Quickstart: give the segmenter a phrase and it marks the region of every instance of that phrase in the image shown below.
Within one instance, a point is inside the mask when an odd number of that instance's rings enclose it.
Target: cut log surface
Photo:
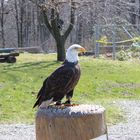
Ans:
[[[89,140],[93,139],[98,140],[98,138],[102,137],[102,140],[107,140],[107,129],[105,119],[105,110],[102,106],[94,105],[78,105],[76,106],[66,107],[62,108],[51,106],[47,109],[40,109],[37,111],[36,118],[36,140]]]

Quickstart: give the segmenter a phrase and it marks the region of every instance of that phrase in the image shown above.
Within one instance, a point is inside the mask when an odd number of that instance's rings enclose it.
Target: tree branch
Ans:
[[[38,4],[37,1],[31,0],[29,0],[38,6],[41,10],[41,12],[43,16],[45,24],[52,35],[54,38],[55,34],[54,31],[48,19],[48,17],[46,13],[48,6],[47,8],[48,5],[42,4]],[[51,5],[49,5],[49,6],[50,6]],[[53,9],[53,8],[52,7],[52,9]]]
[[[70,23],[68,28],[64,34],[64,37],[66,40],[68,36],[72,30],[75,22],[75,2],[73,2],[73,0],[71,2],[71,12],[70,19]]]
[[[54,33],[52,27],[49,22],[46,12],[47,11],[41,10],[41,12],[43,15],[45,24],[50,32],[51,32],[51,33],[54,37]]]
[[[58,27],[58,23],[57,23],[59,18],[59,14],[56,9],[56,8],[57,7],[51,9],[51,23],[52,29],[54,33],[55,38],[54,36],[55,39],[59,39],[59,38],[61,35]]]

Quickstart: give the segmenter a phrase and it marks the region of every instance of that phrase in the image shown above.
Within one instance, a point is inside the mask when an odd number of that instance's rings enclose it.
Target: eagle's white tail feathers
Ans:
[[[53,102],[53,98],[49,99],[51,100],[43,101],[39,107],[40,108],[47,108],[49,105],[50,104]]]

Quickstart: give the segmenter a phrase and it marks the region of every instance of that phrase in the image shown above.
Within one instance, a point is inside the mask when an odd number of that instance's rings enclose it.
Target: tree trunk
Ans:
[[[139,6],[138,13],[138,24],[140,24],[140,0],[138,2],[138,8]]]
[[[15,16],[16,24],[17,40],[17,46],[19,47],[20,42],[19,41],[19,26],[18,15],[18,11],[17,0],[14,0]]]
[[[134,26],[136,23],[136,8],[133,6],[132,5],[130,16],[131,21],[130,21]],[[131,2],[134,6],[136,2],[136,0],[131,0]]]
[[[15,11],[15,17],[16,21],[17,35],[17,40],[18,46],[19,48],[23,47],[23,38],[22,40],[23,36],[22,38],[23,34],[22,26],[23,24],[23,16],[22,18],[23,14],[22,15],[23,11],[21,10],[22,8],[21,7],[23,6],[20,0],[18,4],[18,1],[16,0],[14,1]],[[20,9],[18,7],[19,5]]]
[[[4,0],[2,0],[1,3],[1,11],[0,9],[1,15],[1,19],[0,17],[1,21],[1,30],[2,44],[2,48],[5,48],[5,38],[4,25]]]
[[[21,3],[19,3],[20,5],[20,46],[21,48],[24,47],[24,36],[23,31],[24,23],[24,19],[25,9],[24,8],[25,4],[25,0],[18,1]]]
[[[36,140],[89,140],[93,139],[104,140],[108,140],[107,134],[107,130],[105,118],[105,110],[103,107],[96,105],[77,105],[79,106],[68,107],[64,108],[50,107],[47,109],[39,109],[37,113],[36,120]]]
[[[57,51],[57,61],[64,61],[65,59],[65,42],[62,38],[60,41],[56,41]]]

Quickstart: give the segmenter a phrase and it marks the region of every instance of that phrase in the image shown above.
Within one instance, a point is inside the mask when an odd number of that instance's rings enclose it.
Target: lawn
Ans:
[[[114,104],[115,101],[125,99],[140,99],[140,61],[136,60],[123,62],[117,61],[99,59],[95,59],[91,57],[80,57],[80,62],[82,73],[80,81],[77,86],[74,93],[73,102],[81,104],[82,103],[95,104],[101,104],[106,108],[107,118],[108,123],[115,123],[122,120],[122,113],[120,109],[116,106]],[[34,54],[22,53],[17,59],[17,63],[14,64],[0,63],[0,74],[1,72],[0,79],[0,123],[34,123],[34,117],[36,109],[31,108],[36,100],[36,96],[41,86],[44,79],[54,70],[62,63],[55,61],[56,57],[53,53],[52,55],[38,54]]]

